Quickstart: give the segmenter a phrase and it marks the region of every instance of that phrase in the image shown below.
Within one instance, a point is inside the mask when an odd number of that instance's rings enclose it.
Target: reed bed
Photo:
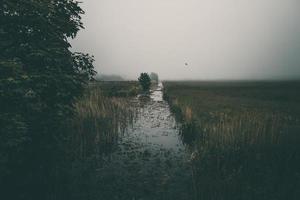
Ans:
[[[99,154],[111,149],[118,139],[120,134],[124,133],[129,124],[131,124],[134,119],[135,113],[132,106],[130,104],[129,98],[109,97],[104,95],[100,87],[93,87],[88,89],[85,95],[74,105],[76,113],[72,122],[71,128],[72,132],[72,140],[71,138],[72,151],[76,156],[84,159],[88,157],[88,155]]]
[[[128,91],[135,87],[136,83],[134,82],[124,82],[125,87],[120,83],[113,83],[115,91],[116,95],[108,95],[107,91],[110,90],[111,84],[105,83],[91,83],[87,88],[84,95],[74,104],[75,114],[71,120],[69,130],[70,134],[68,149],[68,157],[65,161],[70,163],[71,168],[68,168],[69,177],[66,188],[69,192],[70,196],[68,199],[93,199],[91,196],[98,186],[96,170],[104,164],[103,158],[110,153],[115,150],[116,145],[121,136],[136,118],[136,110],[131,104],[131,96]],[[126,97],[120,97],[120,91],[125,94]]]
[[[298,199],[300,195],[298,188],[300,188],[300,137],[299,133],[300,123],[300,117],[298,97],[296,93],[298,86],[293,91],[289,86],[287,95],[287,89],[277,84],[273,87],[267,84],[267,91],[265,85],[257,84],[250,86],[231,85],[225,88],[221,85],[213,85],[197,83],[170,83],[165,83],[165,97],[169,102],[173,111],[182,124],[181,136],[191,152],[191,163],[196,191],[196,199]],[[278,100],[278,93],[284,96]],[[276,99],[273,94],[277,94]],[[290,95],[294,95],[294,99]]]

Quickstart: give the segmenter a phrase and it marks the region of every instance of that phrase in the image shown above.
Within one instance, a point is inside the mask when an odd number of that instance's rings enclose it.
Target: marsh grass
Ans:
[[[71,168],[68,170],[70,179],[67,187],[70,192],[68,194],[70,195],[69,199],[95,199],[90,196],[97,191],[97,185],[98,185],[96,173],[98,167],[104,164],[103,157],[114,151],[121,136],[136,118],[136,111],[130,103],[130,99],[133,94],[128,96],[127,93],[136,83],[132,83],[124,82],[126,87],[115,87],[115,96],[108,92],[111,85],[107,83],[94,83],[87,87],[84,95],[74,104],[75,114],[71,120],[69,129],[70,135],[68,149],[68,160],[71,164]],[[120,97],[120,90],[122,94],[126,92],[126,97]],[[114,83],[115,85],[119,85],[118,83]]]
[[[134,119],[135,112],[129,102],[129,98],[123,98],[111,96],[107,96],[103,93],[102,86],[93,86],[88,88],[85,95],[74,104],[76,113],[72,122],[71,128],[72,132],[72,140],[71,138],[72,151],[75,155],[77,157],[84,159],[93,154],[99,154],[106,151],[110,151],[113,146],[117,141],[121,133],[124,133],[129,124],[131,124]]]
[[[242,86],[237,84],[225,88],[220,85],[203,85],[199,83],[165,83],[165,97],[169,102],[173,111],[177,114],[182,124],[181,136],[191,152],[191,161],[197,199],[296,199],[300,197],[299,191],[300,185],[300,164],[299,105],[297,93],[298,85],[294,89],[289,86],[288,90],[283,86],[262,85]],[[279,99],[277,94],[282,94]]]

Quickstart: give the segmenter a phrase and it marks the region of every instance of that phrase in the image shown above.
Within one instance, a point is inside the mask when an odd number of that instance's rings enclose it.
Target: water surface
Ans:
[[[95,177],[96,187],[91,199],[126,199],[130,200],[137,199],[147,199],[151,200],[160,199],[193,199],[193,188],[191,170],[189,162],[189,157],[179,136],[179,127],[176,123],[174,116],[171,114],[168,103],[163,100],[162,85],[161,83],[148,95],[140,95],[132,100],[132,106],[135,106],[138,110],[137,120],[129,127],[119,140],[114,151],[101,157],[101,161],[97,168]]]

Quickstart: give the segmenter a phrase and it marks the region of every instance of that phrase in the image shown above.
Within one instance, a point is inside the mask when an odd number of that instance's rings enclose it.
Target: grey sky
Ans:
[[[87,52],[93,54],[96,60],[95,65],[98,72],[106,74],[118,74],[130,78],[136,78],[140,72],[157,72],[164,79],[247,79],[300,78],[300,0],[295,0],[85,0],[81,5],[86,12],[83,19],[86,29],[81,31],[73,42],[73,50]],[[189,65],[185,66],[186,61]]]

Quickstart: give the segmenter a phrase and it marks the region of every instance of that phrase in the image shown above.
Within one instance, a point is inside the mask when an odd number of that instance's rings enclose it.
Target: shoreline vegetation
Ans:
[[[165,81],[164,86],[164,98],[169,104],[171,110],[181,126],[180,137],[190,154],[190,162],[195,199],[296,199],[299,195],[300,177],[299,173],[300,165],[299,145],[300,111],[299,103],[300,97],[297,92],[300,87],[297,82],[203,82],[190,81],[182,82],[173,82]],[[128,126],[135,120],[136,113],[129,103],[129,99],[143,92],[136,81],[126,82],[98,82],[90,84],[83,97],[75,104],[76,114],[72,124],[73,132],[71,150],[76,161],[73,170],[75,177],[84,172],[89,174],[90,180],[84,177],[73,179],[80,181],[72,183],[73,191],[83,182],[91,184],[94,168],[89,168],[82,171],[87,161],[90,162],[104,153],[109,155],[119,138],[119,134],[125,131]]]
[[[74,104],[75,113],[71,122],[72,138],[71,143],[76,144],[71,152],[79,151],[77,154],[84,158],[88,152],[96,153],[97,148],[105,149],[104,147],[110,146],[116,142],[119,134],[125,131],[127,127],[133,120],[135,116],[135,112],[133,108],[130,104],[130,99],[138,94],[140,90],[138,83],[135,81],[129,81],[125,82],[93,82],[89,84],[85,91],[83,96]]]
[[[164,97],[169,103],[173,112],[182,124],[181,137],[191,151],[192,166],[198,199],[295,199],[299,198],[300,178],[300,152],[299,145],[300,137],[299,133],[300,127],[300,96],[298,92],[300,88],[299,82],[205,82],[187,81],[185,82],[164,82]]]
[[[92,188],[98,185],[94,181],[96,168],[102,164],[101,161],[103,155],[110,154],[115,148],[121,133],[124,133],[130,124],[132,124],[136,117],[136,111],[132,105],[130,105],[130,99],[136,95],[140,90],[137,83],[133,81],[127,82],[93,82],[88,85],[82,97],[75,102],[74,109],[75,113],[70,123],[70,136],[68,148],[69,161],[72,167],[70,172],[69,193],[69,198],[74,199],[84,199],[91,195]]]

